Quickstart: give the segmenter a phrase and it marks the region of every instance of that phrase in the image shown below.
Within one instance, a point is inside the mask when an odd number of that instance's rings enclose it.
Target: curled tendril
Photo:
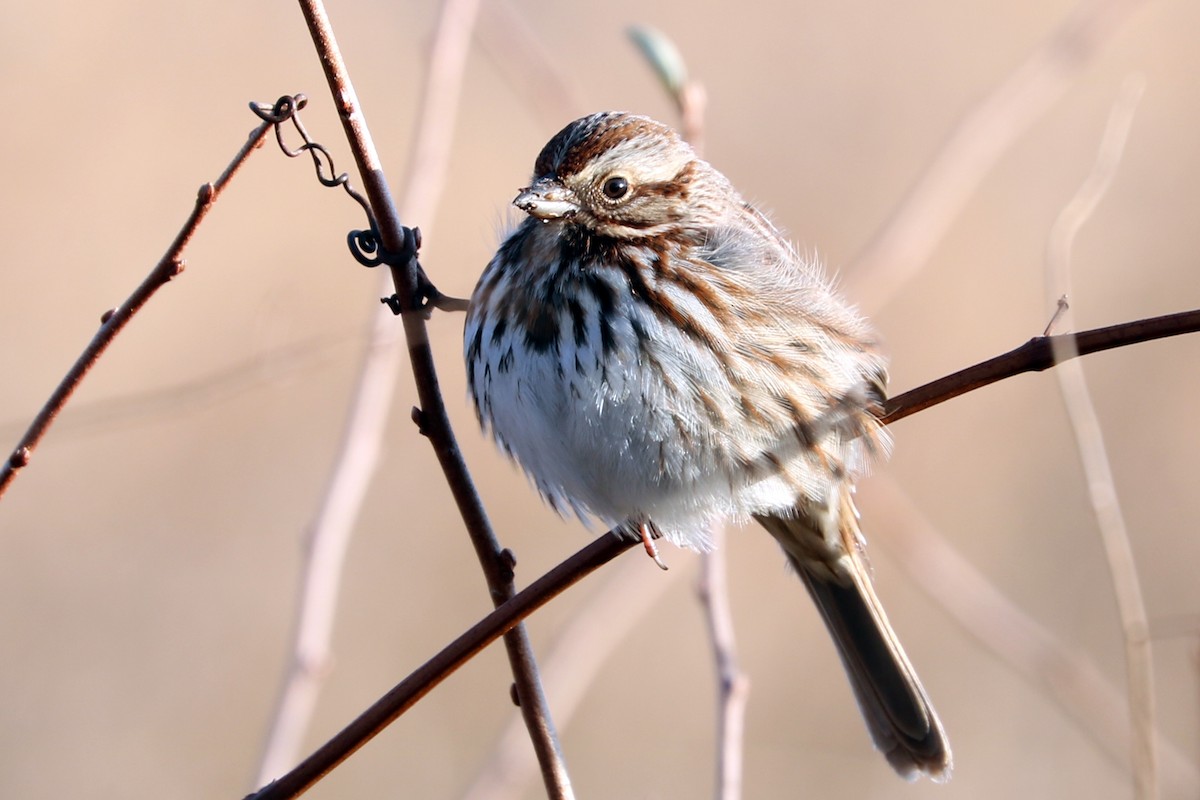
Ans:
[[[306,95],[282,96],[272,105],[252,103],[249,108],[263,121],[274,125],[277,143],[283,153],[290,158],[296,158],[306,153],[311,157],[318,180],[323,186],[331,188],[340,186],[362,209],[369,223],[369,229],[349,231],[347,244],[355,260],[367,267],[375,267],[383,264],[404,269],[416,260],[421,244],[421,234],[418,228],[403,227],[404,242],[399,252],[393,252],[384,247],[374,215],[366,198],[350,185],[348,173],[336,174],[332,158],[327,149],[311,139],[299,118],[298,113],[308,103]],[[426,277],[419,263],[415,263],[417,282],[414,299],[415,309],[428,314],[431,308],[436,307],[452,310],[465,310],[465,302],[440,293]],[[289,121],[304,143],[293,150],[284,142],[283,125]],[[395,314],[403,312],[402,304],[397,296],[382,299]]]
[[[370,231],[351,231],[349,246],[356,259],[365,266],[374,267],[383,262],[382,257],[373,258],[367,255],[379,250],[379,235],[374,216],[365,197],[351,186],[348,173],[335,174],[332,156],[324,146],[311,140],[297,113],[306,106],[308,101],[306,95],[298,94],[293,96],[282,96],[272,106],[252,102],[249,107],[260,119],[274,124],[276,141],[281,151],[289,158],[295,158],[307,153],[312,160],[316,176],[322,185],[331,188],[341,186],[350,197],[361,207],[369,222]],[[289,121],[304,143],[293,150],[284,141],[283,125]]]
[[[278,125],[286,121],[307,105],[308,99],[303,93],[292,96],[282,96],[271,107],[265,104],[251,103],[250,107],[253,113],[265,122],[270,122]]]
[[[362,265],[371,268],[378,266],[386,261],[386,256],[379,237],[374,229],[367,230],[350,230],[347,239],[347,244],[354,258]]]

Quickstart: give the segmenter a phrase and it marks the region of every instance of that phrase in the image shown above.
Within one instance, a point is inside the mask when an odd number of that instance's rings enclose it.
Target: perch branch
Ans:
[[[613,531],[601,536],[497,608],[411,674],[289,773],[251,795],[245,800],[282,800],[297,797],[396,719],[456,670],[535,611],[552,600],[572,585],[635,545],[637,541]]]
[[[560,564],[507,601],[414,672],[294,770],[252,796],[256,800],[280,800],[297,796],[403,713],[469,659],[530,614],[610,560],[634,546],[637,542],[612,530]],[[902,394],[889,401],[884,422],[892,422],[1007,377],[1054,367],[1049,337],[1039,337],[1010,352]],[[1081,355],[1200,330],[1200,309],[1073,334]]]
[[[1073,340],[1075,352],[1081,356],[1144,342],[1200,331],[1200,309],[1123,323],[1076,333],[1036,337],[1013,350],[890,398],[885,405],[884,422],[890,424],[910,415],[995,382],[1029,372],[1043,371],[1056,366],[1055,347],[1067,339]]]

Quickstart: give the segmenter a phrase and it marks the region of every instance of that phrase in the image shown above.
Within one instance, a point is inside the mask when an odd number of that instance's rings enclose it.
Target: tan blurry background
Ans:
[[[341,195],[319,189],[306,165],[259,153],[212,213],[187,255],[188,270],[158,295],[113,347],[0,505],[0,797],[238,798],[248,791],[284,664],[303,536],[334,452],[378,281],[345,254],[344,232],[363,220]],[[426,230],[423,263],[444,292],[468,295],[542,143],[574,115],[604,108],[626,108],[673,121],[673,109],[623,33],[635,21],[670,33],[709,92],[707,156],[807,248],[836,268],[852,261],[968,109],[1023,60],[1072,8],[1069,2],[680,3],[514,1],[513,8],[537,35],[577,99],[571,108],[532,103],[494,25],[470,60],[446,193],[434,218],[405,220]],[[9,447],[94,331],[103,310],[117,304],[157,260],[190,209],[196,187],[216,177],[254,122],[244,104],[306,91],[308,130],[351,167],[303,21],[292,3],[47,3],[3,3],[0,51],[4,209],[0,219],[0,442]],[[872,313],[891,350],[896,392],[1018,345],[1046,326],[1042,252],[1053,219],[1086,175],[1111,105],[1128,73],[1144,74],[1146,89],[1116,182],[1076,244],[1074,306],[1081,329],[1200,306],[1200,47],[1200,4],[1166,0],[1136,10],[1064,96],[999,161],[918,276]],[[753,682],[746,731],[746,797],[1130,797],[1129,782],[1045,694],[1024,681],[920,591],[892,558],[886,509],[869,480],[860,491],[878,587],[953,739],[958,769],[949,785],[902,784],[870,746],[827,636],[766,535],[733,531],[728,552],[741,659]],[[1124,670],[1118,619],[1075,451],[1052,375],[1015,378],[896,425],[896,455],[883,470],[957,548],[1028,614],[1122,685]],[[407,420],[416,392],[403,371],[386,453],[350,550],[333,669],[308,742],[315,746],[489,608],[483,582],[430,450]],[[562,739],[577,789],[583,798],[697,798],[711,795],[713,688],[709,652],[692,590],[697,558],[669,550],[675,583],[611,655]],[[1200,340],[1183,337],[1086,359],[1152,621],[1195,620],[1200,605],[1196,414]],[[315,797],[457,797],[465,788],[510,714],[506,661],[496,649],[477,658],[311,793]],[[330,12],[385,165],[396,182],[405,168],[434,2],[331,3]],[[479,434],[466,402],[460,356],[461,317],[437,315],[430,326],[450,411],[494,521],[527,583],[587,541],[577,523],[558,521]],[[1189,760],[1200,758],[1200,677],[1194,636],[1155,640],[1160,728]],[[594,577],[530,620],[534,642],[543,652],[576,606],[605,581]],[[640,598],[625,597],[610,612],[633,614]]]

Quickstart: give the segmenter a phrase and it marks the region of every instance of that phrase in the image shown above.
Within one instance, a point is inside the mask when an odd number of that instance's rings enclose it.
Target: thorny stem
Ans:
[[[420,404],[414,418],[433,446],[481,563],[494,604],[498,606],[515,596],[511,555],[502,549],[494,534],[456,442],[441,394],[424,317],[421,311],[420,271],[414,248],[408,246],[406,263],[390,266],[402,312],[401,317]],[[400,220],[345,64],[341,56],[321,0],[299,0],[322,64],[378,226],[383,248],[402,254],[412,239]],[[541,765],[548,794],[550,798],[573,798],[570,781],[537,672],[531,644],[522,625],[505,631],[505,641],[522,711]]]

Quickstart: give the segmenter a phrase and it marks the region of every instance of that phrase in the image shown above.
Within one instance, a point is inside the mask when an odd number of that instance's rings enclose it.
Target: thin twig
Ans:
[[[712,529],[713,547],[701,555],[702,565],[697,592],[704,615],[713,657],[717,686],[717,718],[714,796],[719,800],[739,800],[742,787],[745,712],[749,694],[750,680],[738,667],[735,633],[728,589],[724,526],[718,523]],[[674,101],[681,118],[682,135],[699,155],[703,155],[706,96],[702,83],[689,77],[685,60],[673,42],[658,30],[644,26],[634,26],[628,33],[639,48]]]
[[[1102,429],[1089,393],[1082,365],[1075,359],[1075,339],[1055,337],[1054,360],[1072,362],[1055,371],[1086,476],[1090,497],[1115,592],[1125,647],[1129,711],[1132,724],[1131,749],[1135,794],[1141,800],[1150,800],[1159,796],[1155,734],[1154,678],[1148,620],[1131,545],[1103,438]],[[1086,180],[1060,214],[1051,230],[1047,250],[1047,284],[1052,296],[1069,295],[1071,250],[1078,232],[1100,202],[1115,176],[1143,87],[1141,80],[1130,80],[1113,109],[1093,167]],[[1069,308],[1064,314],[1064,323],[1070,328],[1073,314]]]
[[[339,447],[315,515],[307,530],[307,544],[294,621],[290,661],[254,784],[259,787],[295,764],[331,660],[331,643],[345,555],[378,462],[405,343],[392,311],[380,304],[368,323],[367,339]],[[400,212],[405,219],[432,219],[443,186],[465,62],[478,2],[444,2],[430,49],[430,57],[417,115],[417,128]],[[381,275],[384,294],[390,294],[391,275]]]
[[[452,673],[531,614],[586,576],[638,543],[632,538],[610,531],[570,557],[490,613],[402,681],[345,728],[290,772],[247,798],[255,800],[284,800],[299,796],[417,702]]]
[[[497,606],[515,596],[512,555],[500,547],[458,447],[440,391],[421,302],[423,281],[414,246],[415,234],[402,226],[348,73],[337,46],[330,22],[320,0],[299,0],[315,44],[377,224],[384,249],[403,256],[390,266],[420,405],[414,412],[414,419],[433,447],[482,566],[493,603]],[[573,793],[547,703],[538,676],[531,645],[523,626],[518,625],[505,633],[505,643],[520,704],[542,771],[549,798],[572,798]],[[457,13],[475,5],[479,0],[451,0]]]
[[[572,616],[569,623],[558,633],[550,649],[541,660],[543,682],[548,695],[554,697],[556,721],[565,728],[603,667],[606,659],[631,630],[650,612],[658,607],[658,599],[686,573],[677,567],[664,573],[646,559],[626,559],[610,567],[604,582]],[[529,755],[524,726],[515,718],[503,731],[486,763],[478,772],[461,800],[514,800],[523,796],[536,764]]]
[[[274,126],[287,119],[300,104],[295,98],[282,98],[273,109],[260,111],[261,124],[250,133],[249,137],[216,181],[200,187],[192,212],[162,257],[142,282],[121,305],[102,314],[100,328],[43,406],[8,458],[0,468],[0,498],[4,494],[19,470],[26,466],[51,425],[83,380],[116,337],[158,290],[184,270],[183,252],[194,236],[200,224],[233,177]]]
[[[1084,654],[1067,646],[1056,635],[1023,611],[968,559],[959,553],[928,521],[891,477],[876,476],[863,500],[867,506],[874,506],[872,516],[889,519],[889,524],[876,540],[909,576],[912,585],[928,595],[959,627],[1058,706],[1106,758],[1123,770],[1131,770],[1128,702],[1098,667]],[[1169,797],[1195,797],[1200,790],[1200,773],[1186,754],[1164,737],[1158,739]]]
[[[1055,358],[1055,344],[1066,339],[1073,339],[1075,351],[1081,356],[1144,342],[1200,331],[1200,309],[1138,320],[1076,333],[1034,338],[1013,350],[890,398],[886,404],[883,421],[887,424],[995,382],[1027,372],[1044,371],[1063,362]]]
[[[703,607],[715,663],[718,688],[716,777],[714,796],[718,800],[739,800],[742,794],[744,723],[745,711],[751,682],[738,665],[734,624],[728,594],[726,560],[723,556],[726,534],[724,525],[715,525],[711,531],[715,549],[703,555],[698,594]]]
[[[286,776],[252,796],[257,800],[274,800],[295,797],[374,736],[459,667],[509,629],[587,575],[636,544],[635,540],[610,531],[559,565],[499,607],[414,672],[355,721]],[[888,402],[889,423],[1007,377],[1052,367],[1048,340],[1042,337],[1001,356],[894,397]],[[1139,320],[1075,335],[1081,355],[1097,351],[1200,330],[1200,310],[1146,320]]]
[[[1056,303],[1056,307],[1041,335],[1048,336],[1052,335],[1070,306],[1067,296],[1065,294],[1058,297]]]
[[[1083,0],[1029,58],[967,113],[886,223],[846,269],[848,292],[865,309],[879,308],[919,270],[978,184],[1001,156],[1067,89],[1073,79],[1091,62],[1137,4],[1137,0]]]

